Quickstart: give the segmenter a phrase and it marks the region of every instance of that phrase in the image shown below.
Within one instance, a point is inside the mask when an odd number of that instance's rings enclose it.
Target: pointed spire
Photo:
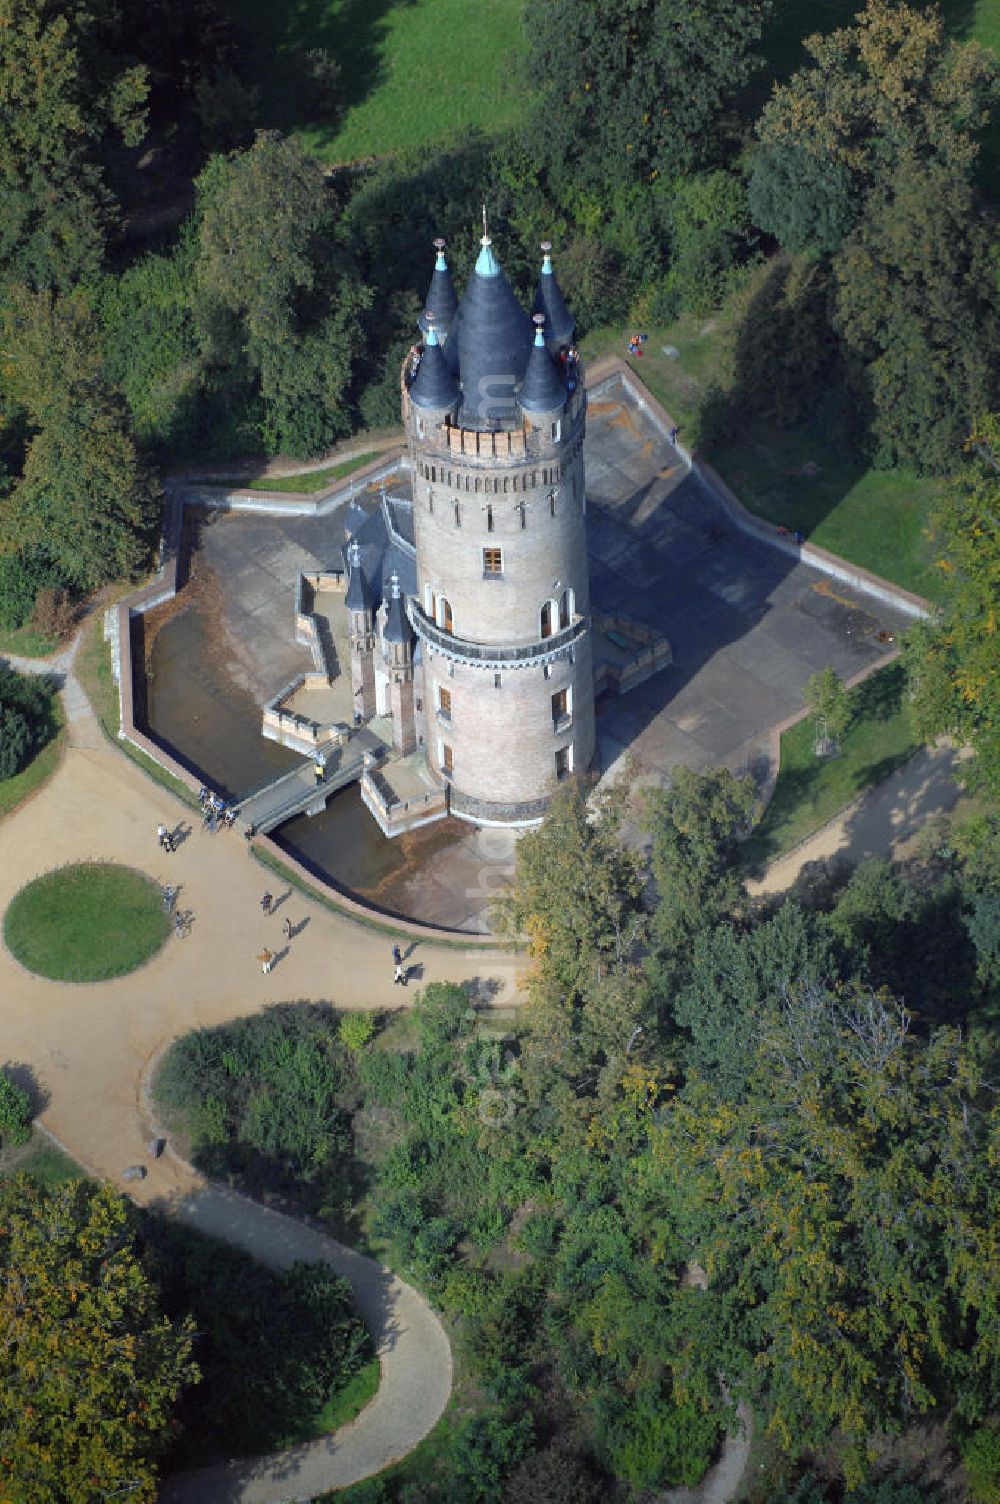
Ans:
[[[544,413],[559,411],[566,401],[566,389],[554,362],[547,349],[544,331],[545,320],[543,314],[539,313],[533,316],[536,330],[534,342],[529,358],[524,381],[518,399],[521,409],[529,412]]]
[[[385,641],[395,643],[405,643],[409,641],[410,635],[403,611],[403,606],[398,573],[394,570],[389,578],[390,592],[387,607],[385,628],[383,634]]]
[[[347,549],[347,560],[349,567],[349,581],[345,599],[345,605],[348,611],[362,612],[370,609],[372,602],[371,591],[364,571],[360,546],[356,538],[352,538]]]
[[[501,276],[501,269],[492,248],[492,240],[485,232],[481,240],[481,249],[475,267],[475,273],[481,277],[492,278]]]
[[[445,255],[446,242],[440,237],[433,242],[436,254],[434,266],[425,303],[425,310],[417,320],[422,332],[426,334],[428,314],[433,314],[442,343],[447,340],[459,304]]]
[[[575,323],[566,306],[553,268],[551,252],[551,242],[546,241],[541,243],[543,259],[533,312],[545,314],[547,339],[550,350],[555,351],[572,343],[575,333]]]
[[[410,387],[409,392],[411,402],[423,409],[445,412],[453,407],[458,400],[459,392],[457,383],[446,365],[438,337],[436,320],[432,311],[428,310],[425,314],[426,333],[424,350],[417,373]]]

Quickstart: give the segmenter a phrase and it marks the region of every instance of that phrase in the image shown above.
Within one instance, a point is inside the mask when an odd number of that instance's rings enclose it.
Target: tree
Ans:
[[[942,16],[937,8],[918,11],[895,0],[869,0],[855,26],[809,37],[804,45],[813,62],[775,89],[756,126],[761,145],[753,159],[750,197],[757,223],[792,251],[836,251],[857,222],[872,189],[885,188],[904,169],[937,167],[939,177],[969,183],[978,151],[978,135],[986,125],[1000,76],[997,60],[979,44],[946,41]]]
[[[653,1151],[692,1255],[705,1267],[722,1372],[738,1386],[766,1386],[775,1435],[793,1453],[822,1444],[836,1428],[841,1433],[848,1484],[856,1485],[866,1472],[865,1447],[872,1431],[895,1431],[938,1404],[953,1404],[975,1421],[995,1402],[995,1365],[1000,1355],[1000,1254],[993,1231],[1000,1201],[993,1164],[1000,1140],[1000,1119],[976,1049],[955,1030],[941,1030],[925,1041],[914,1037],[906,1010],[890,998],[857,988],[830,989],[808,983],[790,986],[756,1012],[745,1090],[736,1100],[720,1104],[711,1076],[692,1075],[653,1133]]]
[[[843,682],[830,666],[811,675],[806,684],[806,697],[809,708],[817,722],[817,751],[821,754],[836,748],[847,729],[851,719],[851,709]]]
[[[866,218],[844,246],[834,265],[837,286],[834,323],[848,354],[858,364],[861,388],[873,411],[872,429],[880,463],[912,463],[919,471],[950,472],[978,413],[988,410],[998,392],[995,353],[1000,335],[1000,311],[989,231],[978,218],[973,190],[967,181],[939,163],[925,166],[905,158],[891,182],[872,196]]]
[[[26,1143],[30,1136],[32,1116],[29,1095],[13,1080],[6,1070],[0,1069],[0,1147],[17,1146]]]
[[[0,1330],[4,1335],[4,1362],[0,1370],[0,1488],[16,1504],[99,1504],[115,1495],[151,1503],[156,1493],[154,1459],[164,1446],[174,1403],[182,1388],[199,1377],[190,1357],[194,1329],[189,1321],[171,1323],[158,1312],[156,1293],[136,1257],[126,1202],[114,1189],[77,1180],[46,1188],[21,1174],[0,1184]]]
[[[248,362],[265,407],[260,436],[268,452],[282,451],[301,456],[321,450],[350,429],[345,397],[365,342],[358,330],[372,299],[350,260],[333,245],[336,201],[319,165],[296,142],[262,131],[251,148],[229,158],[213,157],[198,180],[198,236],[196,317],[206,358],[239,381]]]
[[[137,145],[145,128],[146,69],[114,55],[121,14],[114,0],[79,0],[70,7],[53,0],[0,0],[0,108],[5,126],[0,136],[0,189],[5,209],[0,224],[0,278],[14,277],[36,288],[54,284],[66,291],[79,280],[93,280],[102,260],[104,236],[112,221],[113,203],[104,183],[97,158],[100,145],[111,132],[119,133],[128,145]]]
[[[932,516],[932,529],[942,553],[938,561],[945,596],[940,619],[919,624],[907,634],[905,647],[907,673],[918,732],[927,739],[946,731],[976,754],[971,768],[963,768],[963,775],[982,785],[995,798],[1000,797],[1000,653],[997,649],[1000,608],[1000,419],[991,416],[980,424],[971,447],[968,463],[950,486],[945,499]]]
[[[527,50],[536,97],[534,141],[545,151],[555,183],[570,173],[580,186],[608,185],[620,177],[674,176],[713,161],[723,108],[747,80],[753,65],[753,51],[770,8],[768,0],[716,0],[708,7],[695,0],[672,0],[668,5],[651,0],[596,0],[584,6],[575,0],[551,0],[526,10]]]
[[[750,235],[745,189],[741,179],[733,174],[718,170],[688,178],[679,184],[673,203],[671,261],[668,285],[678,296],[683,307],[698,316],[705,316],[718,306],[725,294],[734,266],[748,254]]]
[[[733,867],[737,839],[747,831],[756,803],[756,791],[751,778],[738,778],[725,769],[711,769],[700,773],[685,767],[672,769],[670,787],[647,794],[645,822],[652,840],[651,871],[657,887],[652,923],[652,959],[661,993],[667,991],[666,979],[689,952],[692,937],[738,912],[745,896],[742,882]]]
[[[621,787],[588,799],[583,785],[571,782],[559,786],[542,826],[525,834],[518,843],[516,874],[510,890],[499,898],[493,910],[499,931],[512,939],[526,934],[533,967],[529,986],[545,1028],[560,1036],[576,1033],[584,1024],[585,1005],[617,975],[629,976],[633,956],[644,929],[641,910],[642,864],[637,854],[625,848],[620,840],[625,794]],[[629,1009],[614,1029],[616,1046],[623,1048],[636,1021]],[[634,981],[626,986],[626,993],[635,999]]]
[[[12,289],[0,314],[0,330],[6,351],[1,383],[10,397],[24,408],[32,431],[22,475],[0,506],[0,534],[9,547],[43,549],[52,557],[63,577],[83,591],[135,572],[148,560],[160,509],[160,491],[136,451],[122,403],[104,376],[97,326],[84,294],[33,293],[23,287]]]
[[[6,664],[0,664],[0,778],[10,778],[22,770],[36,752],[48,742],[55,733],[58,724],[55,714],[55,693],[52,683],[45,678],[18,674]]]

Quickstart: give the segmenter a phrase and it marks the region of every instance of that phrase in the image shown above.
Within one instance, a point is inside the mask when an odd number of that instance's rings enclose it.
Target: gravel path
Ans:
[[[75,646],[48,660],[6,659],[22,671],[54,674],[61,681],[68,726],[66,753],[58,770],[33,798],[0,823],[0,914],[23,884],[60,864],[94,858],[127,863],[180,888],[179,906],[195,916],[190,938],[170,941],[145,967],[128,977],[91,985],[58,984],[30,975],[0,948],[0,997],[3,1003],[0,1059],[34,1084],[45,1129],[90,1172],[118,1184],[137,1200],[231,1242],[279,1268],[299,1259],[326,1261],[349,1279],[381,1358],[381,1382],[376,1396],[355,1421],[326,1438],[281,1454],[180,1476],[163,1485],[164,1504],[284,1504],[348,1485],[383,1469],[410,1451],[433,1427],[448,1401],[452,1378],[451,1351],[442,1325],[419,1293],[378,1264],[304,1225],[206,1181],[173,1154],[149,1157],[150,1125],[143,1084],[155,1059],[176,1035],[253,1012],[273,1002],[304,999],[377,1010],[398,1007],[407,997],[392,985],[391,938],[336,914],[271,878],[277,913],[264,919],[258,904],[268,875],[247,854],[239,834],[194,830],[187,810],[106,741],[72,672]],[[499,1005],[518,1002],[514,957],[505,952],[419,942],[408,959],[423,981],[490,982]],[[177,833],[177,852],[169,856],[157,848],[156,827],[161,821]],[[279,956],[267,977],[253,958],[265,941]],[[146,1180],[126,1185],[121,1172],[135,1162],[146,1164]],[[280,936],[286,914],[299,932],[289,945]]]

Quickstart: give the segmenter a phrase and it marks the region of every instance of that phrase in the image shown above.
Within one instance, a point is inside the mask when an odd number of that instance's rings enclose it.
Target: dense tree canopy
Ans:
[[[975,42],[961,44],[946,39],[940,10],[918,10],[894,0],[870,0],[853,26],[809,38],[804,45],[813,62],[776,88],[756,125],[761,147],[755,156],[751,200],[759,224],[790,250],[836,250],[860,214],[868,193],[893,181],[904,167],[938,167],[942,177],[969,179],[978,152],[978,138],[997,94],[1000,69],[994,56]]]
[[[941,621],[918,624],[907,637],[907,662],[909,679],[921,730],[927,736],[947,731],[975,752],[974,775],[994,798],[1000,795],[1000,653],[997,634],[1000,611],[1000,422],[994,416],[983,421],[973,442],[967,467],[954,482],[932,521],[940,552],[939,564],[946,598]]]
[[[55,285],[66,291],[81,278],[92,278],[102,262],[104,233],[111,220],[112,201],[104,185],[96,150],[109,131],[117,131],[128,144],[135,144],[143,135],[147,86],[146,69],[116,52],[121,16],[116,0],[78,0],[68,7],[53,0],[2,0],[0,7],[0,113],[5,124],[0,139],[0,185],[4,207],[0,220],[0,278],[15,276],[37,288]]]
[[[711,161],[719,133],[722,108],[748,78],[770,0],[659,0],[596,0],[584,6],[573,0],[549,0],[527,8],[525,19],[532,79],[537,91],[534,139],[557,176],[571,170],[579,183],[613,185],[617,176],[670,177]]]
[[[154,1289],[136,1257],[125,1202],[115,1190],[76,1180],[48,1189],[23,1176],[0,1181],[0,1330],[3,1334],[4,1356],[0,1377],[0,1487],[13,1504],[96,1504],[118,1495],[149,1502],[156,1496],[154,1458],[163,1448],[174,1402],[182,1388],[198,1377],[191,1360],[192,1328],[189,1321],[171,1323],[160,1314]]]
[[[14,287],[0,311],[0,331],[6,348],[0,387],[25,413],[30,435],[22,474],[0,509],[0,540],[8,551],[34,546],[45,549],[58,563],[65,578],[84,590],[132,573],[148,559],[160,504],[160,491],[137,452],[122,403],[105,378],[92,308],[82,292],[61,296]]]

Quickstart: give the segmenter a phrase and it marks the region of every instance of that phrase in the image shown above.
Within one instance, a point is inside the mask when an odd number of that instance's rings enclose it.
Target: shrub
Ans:
[[[23,769],[31,759],[35,744],[32,729],[24,715],[18,710],[12,707],[0,705],[0,779],[11,778]]]
[[[982,1427],[973,1434],[963,1449],[962,1454],[971,1496],[976,1504],[1000,1504],[1000,1423],[993,1421]]]
[[[6,1071],[0,1069],[0,1148],[17,1146],[26,1142],[30,1136],[32,1115],[28,1094],[10,1078]]]
[[[38,591],[31,614],[31,624],[38,632],[47,637],[61,639],[67,636],[74,625],[75,613],[69,593],[65,590],[50,586],[46,586]]]
[[[469,998],[462,987],[449,983],[430,983],[419,996],[413,1010],[414,1019],[422,1045],[427,1048],[446,1044],[468,1028],[470,1011]]]
[[[343,1015],[340,1020],[338,1028],[338,1035],[341,1042],[352,1054],[359,1054],[375,1035],[375,1019],[371,1013],[354,1012]]]
[[[62,586],[63,580],[58,568],[43,549],[34,548],[0,556],[0,626],[12,632],[29,621],[38,594],[44,589]]]

